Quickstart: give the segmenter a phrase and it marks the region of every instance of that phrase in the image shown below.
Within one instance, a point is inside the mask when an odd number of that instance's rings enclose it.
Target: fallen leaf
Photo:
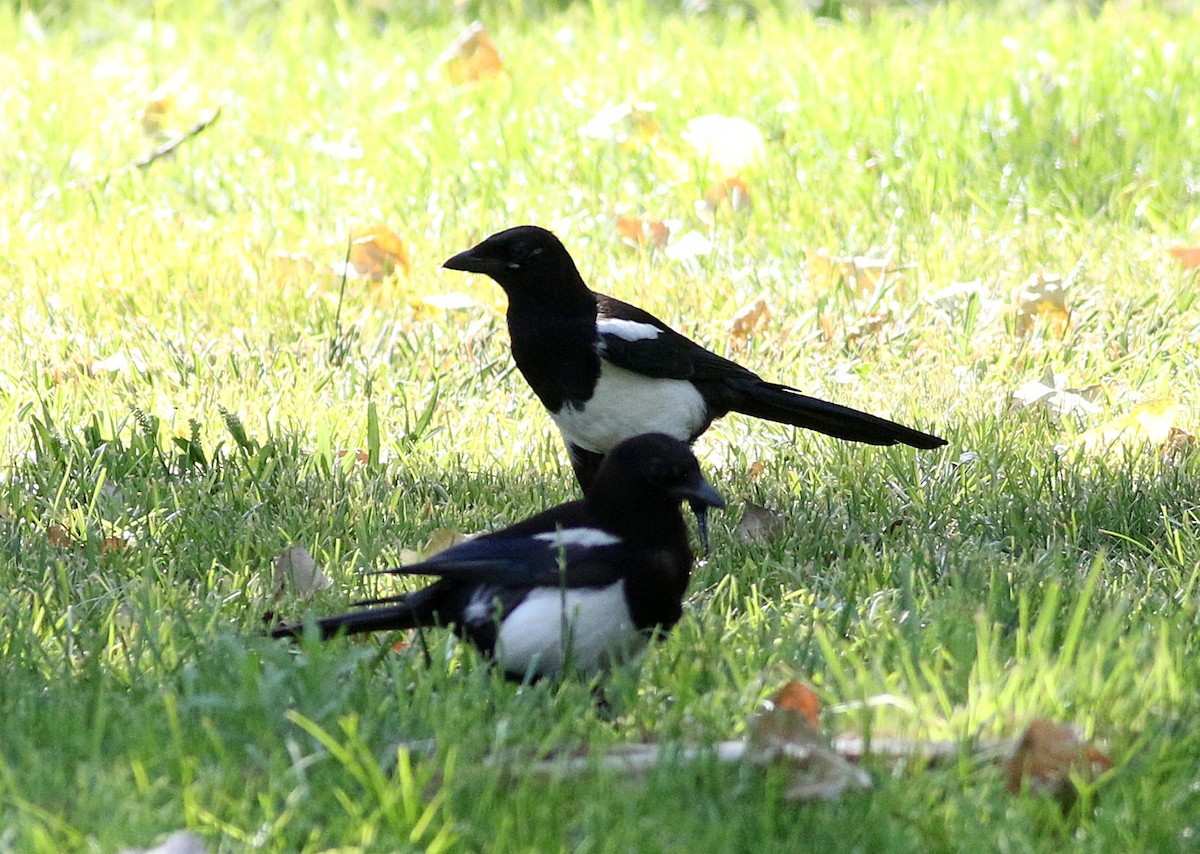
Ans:
[[[1017,795],[1026,783],[1032,791],[1050,793],[1067,807],[1074,798],[1075,790],[1070,778],[1073,774],[1089,779],[1114,765],[1107,754],[1091,745],[1083,743],[1074,727],[1039,718],[1030,724],[1004,766],[1004,775],[1008,792]]]
[[[660,127],[653,115],[657,105],[650,102],[633,102],[606,106],[596,113],[580,130],[581,135],[588,138],[613,141],[625,150],[630,150],[643,146],[656,138],[660,132]]]
[[[736,528],[736,533],[743,541],[750,542],[765,540],[778,528],[783,519],[781,515],[767,508],[752,502],[744,502],[742,516]]]
[[[319,569],[309,551],[304,546],[292,545],[282,551],[273,561],[273,599],[278,600],[290,585],[296,594],[307,597],[332,586],[332,580]]]
[[[811,690],[799,683],[791,682],[764,703],[762,709],[749,721],[746,758],[757,765],[782,764],[790,768],[791,784],[785,794],[785,799],[802,801],[839,799],[847,791],[867,789],[871,786],[871,778],[863,769],[847,761],[829,744],[820,731],[818,714],[819,703]]]
[[[338,449],[335,454],[338,459],[344,459],[352,456],[354,463],[360,465],[368,465],[370,457],[366,449],[358,448],[353,449]]]
[[[1019,335],[1026,335],[1039,325],[1061,338],[1070,324],[1070,312],[1066,304],[1065,285],[1061,276],[1042,272],[1030,277],[1018,290],[1016,296],[1016,329]]]
[[[1041,379],[1028,382],[1012,393],[1012,399],[1025,408],[1041,408],[1057,417],[1072,415],[1082,416],[1099,412],[1100,408],[1094,401],[1101,389],[1100,384],[1094,384],[1081,389],[1068,388],[1063,385],[1061,377],[1056,377],[1052,368],[1047,368]]]
[[[128,547],[129,542],[125,537],[115,536],[110,536],[101,541],[100,551],[102,555],[122,551]]]
[[[776,708],[784,708],[799,712],[807,718],[814,728],[820,728],[819,714],[821,705],[819,699],[813,690],[803,682],[794,680],[789,682],[770,699]]]
[[[1097,453],[1120,450],[1141,444],[1164,446],[1171,440],[1173,430],[1177,427],[1176,422],[1182,411],[1178,403],[1170,398],[1161,398],[1142,403],[1124,415],[1113,419],[1076,437],[1075,443],[1090,452]]]
[[[1179,263],[1187,269],[1191,270],[1200,269],[1200,247],[1185,247],[1180,246],[1170,248],[1168,251]]]
[[[119,854],[207,854],[208,850],[199,836],[188,831],[174,831],[162,843],[155,847],[143,849],[139,848],[125,848]]]
[[[58,548],[68,548],[71,544],[71,538],[65,527],[57,523],[53,523],[47,527],[47,540],[51,546]]]
[[[471,539],[471,536],[452,529],[444,528],[433,531],[421,551],[423,559],[428,559],[434,555],[467,541]]]
[[[665,248],[670,236],[670,227],[661,221],[653,221],[631,216],[619,216],[616,220],[615,227],[618,234],[625,241],[639,247],[652,247],[660,249]]]
[[[1172,426],[1166,440],[1163,445],[1163,456],[1169,460],[1174,460],[1190,454],[1197,449],[1197,437],[1192,433],[1184,429]]]
[[[730,322],[728,328],[731,346],[738,351],[743,350],[751,337],[766,328],[772,317],[772,311],[764,295],[759,295],[738,310]]]
[[[482,24],[476,21],[460,33],[440,57],[440,63],[447,78],[456,85],[480,82],[498,77],[505,67],[499,53]]]
[[[353,234],[347,262],[338,262],[333,265],[334,274],[340,276],[368,278],[378,282],[398,269],[406,276],[411,270],[411,260],[407,246],[402,238],[386,226],[377,225]]]
[[[737,178],[740,173],[762,161],[765,153],[764,136],[755,124],[743,118],[710,113],[693,119],[688,122],[682,135],[684,140],[708,166],[718,179]]]
[[[735,177],[720,180],[710,185],[705,194],[704,207],[710,218],[723,204],[728,204],[733,211],[739,213],[747,213],[753,208],[749,189],[745,182],[739,178]]]
[[[824,248],[808,248],[806,252],[806,260],[810,279],[817,285],[828,287],[840,282],[845,284],[856,295],[861,297],[870,296],[878,291],[883,284],[893,277],[899,276],[903,270],[890,259],[864,255],[852,256],[833,256]]]

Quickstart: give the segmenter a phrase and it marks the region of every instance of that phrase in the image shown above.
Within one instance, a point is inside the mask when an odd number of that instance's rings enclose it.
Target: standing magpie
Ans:
[[[507,528],[457,545],[423,562],[387,572],[438,577],[437,582],[411,593],[358,603],[366,608],[316,621],[321,638],[365,632],[447,626],[493,659],[510,679],[527,680],[574,670],[592,676],[640,649],[655,629],[668,630],[679,620],[693,560],[679,503],[685,500],[706,507],[724,507],[724,501],[703,476],[687,444],[660,433],[633,437],[616,445],[598,468],[584,499],[561,504]],[[303,623],[274,628],[273,637],[299,637],[305,632]]]
[[[586,493],[603,457],[625,438],[647,432],[661,432],[691,444],[718,418],[732,411],[821,432],[836,438],[878,445],[905,444],[926,450],[947,444],[945,440],[857,410],[804,395],[792,387],[766,381],[748,369],[707,350],[634,305],[589,290],[566,248],[553,233],[529,224],[502,231],[444,262],[444,268],[488,275],[504,289],[508,298],[507,321],[515,363],[563,435],[576,477]],[[706,538],[703,513],[697,509],[702,538]]]

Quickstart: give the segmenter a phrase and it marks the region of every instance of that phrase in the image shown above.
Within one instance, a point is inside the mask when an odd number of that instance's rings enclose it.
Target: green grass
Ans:
[[[1174,397],[1190,430],[1200,386],[1200,313],[1195,280],[1166,250],[1200,241],[1200,21],[1146,4],[1111,4],[1095,15],[1074,7],[879,9],[864,22],[815,20],[799,12],[685,17],[650,3],[482,4],[508,76],[476,87],[454,87],[437,74],[437,56],[462,25],[435,5],[271,3],[40,4],[42,13],[0,10],[0,295],[0,441],[5,461],[0,498],[0,851],[114,851],[190,827],[215,850],[745,851],[1176,850],[1199,847],[1200,454],[1164,458],[1153,445],[1098,457],[1055,448],[1145,400]],[[440,261],[493,231],[522,221],[556,228],[595,287],[635,300],[723,353],[733,312],[763,293],[774,319],[737,357],[770,377],[941,433],[952,443],[939,453],[851,446],[735,417],[715,425],[696,450],[728,499],[769,505],[787,520],[766,542],[741,541],[734,510],[714,517],[713,556],[695,572],[687,617],[637,672],[616,674],[606,715],[578,682],[515,688],[433,632],[428,653],[346,641],[297,650],[253,636],[269,608],[290,616],[339,608],[372,588],[363,571],[393,564],[440,528],[474,531],[498,526],[576,494],[557,436],[510,363],[498,287],[439,269]],[[756,702],[796,675],[811,680],[831,707],[830,729],[944,738],[1013,737],[1037,715],[1075,724],[1107,745],[1117,766],[1069,817],[1047,799],[1006,795],[1000,769],[970,756],[937,770],[875,768],[876,787],[835,804],[790,805],[784,775],[709,761],[659,767],[643,781],[600,773],[552,782],[527,772],[540,755],[647,740],[690,745],[740,735]],[[679,136],[687,119],[713,111],[752,119],[767,135],[765,161],[746,175],[753,211],[720,210],[710,231],[695,213],[709,181]],[[412,274],[372,285],[280,262],[277,252],[305,253],[323,268],[342,259],[351,229],[386,221],[410,244]],[[153,147],[138,120],[152,90],[165,82],[180,96],[175,126],[190,126],[199,107],[222,105],[218,123],[145,171],[121,172]],[[1041,271],[1065,276],[1073,323],[1064,336],[1015,333],[1014,292]],[[614,213],[673,220],[710,238],[713,252],[682,263],[620,243]],[[1101,383],[1098,414],[1062,421],[1010,404],[1011,392],[1051,367],[1073,387]],[[870,298],[814,275],[806,259],[816,250],[893,258],[904,275]],[[660,140],[631,151],[578,133],[603,105],[653,100]],[[336,583],[313,601],[271,599],[271,558],[291,542],[306,546]],[[427,295],[468,293],[480,306],[448,313],[422,304]],[[934,300],[952,282],[977,282],[975,297]],[[859,701],[887,691],[902,702],[862,712]],[[336,452],[367,448],[367,466]]]

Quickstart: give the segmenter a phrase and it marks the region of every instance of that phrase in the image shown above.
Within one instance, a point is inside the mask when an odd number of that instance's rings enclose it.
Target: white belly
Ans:
[[[567,663],[586,674],[593,674],[627,658],[645,645],[646,637],[633,626],[624,595],[624,581],[618,581],[606,588],[594,589],[535,589],[500,624],[495,653],[497,661],[506,672],[516,675],[547,675],[560,672]]]
[[[551,416],[566,441],[592,452],[605,454],[621,441],[643,433],[660,432],[686,442],[704,425],[706,408],[700,392],[687,380],[649,378],[603,361],[602,370],[591,399],[579,409],[568,403]]]

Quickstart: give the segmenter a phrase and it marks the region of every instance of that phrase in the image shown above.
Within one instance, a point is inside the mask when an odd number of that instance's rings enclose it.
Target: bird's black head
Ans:
[[[537,226],[523,225],[493,234],[475,246],[448,259],[443,265],[447,269],[486,274],[502,286],[511,299],[528,294],[543,298],[562,298],[574,294],[590,294],[567,250],[553,233]]]
[[[633,437],[620,443],[605,457],[588,492],[589,504],[597,511],[597,503],[611,503],[614,509],[633,514],[668,504],[676,514],[680,502],[687,501],[694,507],[725,507],[723,499],[702,475],[697,460],[686,443],[663,434],[652,433]]]

